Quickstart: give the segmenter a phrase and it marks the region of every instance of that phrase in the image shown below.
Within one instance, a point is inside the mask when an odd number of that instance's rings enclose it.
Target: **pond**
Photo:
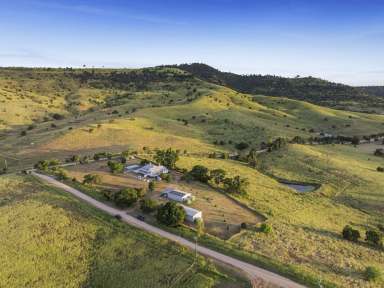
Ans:
[[[297,191],[297,192],[304,193],[311,192],[317,189],[318,187],[314,186],[316,185],[306,184],[296,184],[284,182],[280,182],[280,183]]]

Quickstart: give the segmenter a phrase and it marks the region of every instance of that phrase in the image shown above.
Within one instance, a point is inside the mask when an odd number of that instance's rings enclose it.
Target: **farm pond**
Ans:
[[[284,182],[280,182],[281,184],[286,186],[292,189],[293,189],[298,192],[303,193],[311,192],[315,191],[318,187],[314,185],[310,184],[299,184]]]

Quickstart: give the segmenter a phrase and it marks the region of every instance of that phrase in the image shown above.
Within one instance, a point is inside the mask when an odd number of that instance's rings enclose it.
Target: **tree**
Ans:
[[[110,169],[111,172],[114,173],[119,173],[123,172],[124,168],[124,165],[121,163],[120,162],[108,161],[108,164],[107,164]]]
[[[196,231],[197,237],[201,237],[204,233],[205,225],[204,226],[204,221],[200,218],[201,219],[197,219],[195,222],[196,227]]]
[[[80,158],[81,159],[79,155],[72,155],[69,159],[70,162],[76,162],[76,163],[80,162]]]
[[[174,202],[167,202],[167,203],[161,206],[158,210],[157,215],[157,220],[161,223],[170,226],[176,227],[182,224],[184,221],[186,214],[182,206],[179,205]]]
[[[222,169],[215,169],[211,171],[210,172],[210,178],[214,181],[216,185],[218,185],[225,179],[226,173],[227,172]]]
[[[235,146],[235,148],[239,150],[243,150],[249,147],[249,144],[245,142],[239,142],[241,143],[237,143]]]
[[[150,199],[147,198],[140,201],[140,209],[145,213],[150,213],[154,212],[157,208],[158,206],[158,202],[154,200]]]
[[[172,177],[170,173],[166,173],[168,174],[162,174],[160,175],[161,179],[167,182],[168,183],[170,183],[172,181]]]
[[[355,136],[354,135],[351,141],[351,143],[355,146],[359,144],[360,142],[360,141],[359,137]]]
[[[207,183],[210,179],[209,170],[207,167],[200,165],[195,165],[189,173],[190,176],[196,180],[201,182],[203,183]]]
[[[357,230],[352,228],[351,226],[347,225],[343,228],[342,234],[344,239],[355,242],[357,242],[360,237],[360,232]]]
[[[165,150],[158,150],[156,151],[156,155],[154,156],[154,160],[159,164],[163,165],[171,169],[174,169],[179,158],[179,152],[171,149],[172,148],[169,148]]]
[[[150,181],[148,184],[148,190],[152,192],[153,190],[154,192],[155,186],[156,186],[154,181]]]
[[[378,281],[382,276],[382,272],[377,268],[372,266],[368,266],[368,268],[367,266],[364,272],[365,276],[365,277],[367,281]]]
[[[120,207],[128,207],[137,202],[137,201],[139,197],[138,192],[139,191],[133,188],[126,188],[124,189],[123,189],[114,194],[113,201],[114,199],[115,204],[119,206]]]
[[[257,165],[257,153],[256,149],[251,149],[247,156],[247,161],[251,167],[255,168]]]
[[[365,240],[369,243],[375,246],[381,246],[383,245],[382,240],[382,236],[379,231],[373,230],[370,230],[366,231],[366,236]]]
[[[247,178],[243,178],[239,176],[235,176],[234,178],[228,178],[224,179],[223,184],[224,182],[224,188],[228,193],[241,194],[246,194],[246,189],[249,185],[249,182]]]
[[[62,169],[57,169],[55,172],[56,177],[60,180],[68,180],[69,178],[67,173]]]
[[[86,174],[85,176],[84,174],[83,180],[83,184],[88,184],[92,185],[93,184],[100,184],[101,182],[101,177],[99,175],[95,174]]]

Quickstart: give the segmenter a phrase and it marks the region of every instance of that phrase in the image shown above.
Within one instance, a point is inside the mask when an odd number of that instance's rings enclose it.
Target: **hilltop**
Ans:
[[[298,76],[293,78],[282,77],[273,75],[241,75],[228,72],[224,72],[202,63],[188,64],[174,65],[169,67],[176,67],[188,72],[197,77],[203,80],[220,85],[226,86],[240,92],[257,95],[277,96],[306,101],[316,104],[338,109],[382,113],[384,110],[384,102],[383,93],[376,93],[382,91],[382,87],[354,87],[342,84],[335,83],[321,79],[312,77],[302,77]]]

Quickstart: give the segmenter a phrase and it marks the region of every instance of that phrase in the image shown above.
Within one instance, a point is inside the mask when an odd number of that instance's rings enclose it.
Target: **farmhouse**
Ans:
[[[159,165],[154,165],[153,163],[149,163],[137,169],[133,170],[134,173],[142,175],[145,177],[155,178],[161,176],[159,175],[163,174],[169,173],[169,171],[166,167]]]
[[[202,219],[202,212],[198,210],[192,208],[184,205],[180,205],[184,208],[186,215],[186,221],[190,222],[194,222],[199,219]]]
[[[162,196],[174,201],[181,202],[185,202],[192,198],[192,195],[189,193],[177,190],[171,189],[173,188],[167,188],[169,189],[164,190],[161,195]]]

